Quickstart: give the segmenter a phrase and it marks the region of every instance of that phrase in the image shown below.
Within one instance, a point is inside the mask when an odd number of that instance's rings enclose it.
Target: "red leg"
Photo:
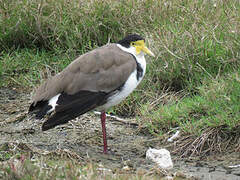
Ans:
[[[103,138],[104,148],[103,153],[106,154],[107,154],[107,143],[106,130],[106,126],[105,125],[106,115],[104,111],[102,112],[101,113],[101,120],[102,128]]]

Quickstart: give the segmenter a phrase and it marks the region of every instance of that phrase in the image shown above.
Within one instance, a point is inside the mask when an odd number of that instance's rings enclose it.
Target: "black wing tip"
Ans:
[[[42,131],[46,131],[52,128],[54,128],[47,125],[45,125],[45,122],[42,126]]]
[[[38,112],[35,116],[35,119],[39,120],[43,119],[44,116],[43,115],[39,115],[39,114]]]
[[[48,120],[43,123],[42,127],[42,131],[46,131],[55,127],[59,125],[67,123],[68,121],[72,119],[71,117],[70,119],[70,117],[66,115],[65,117],[63,113],[62,115],[61,113],[59,114],[55,114],[51,116]]]
[[[42,131],[46,131],[53,128],[57,126],[58,124],[51,123],[51,118],[52,120],[51,116],[50,119],[49,119],[43,123],[42,127]],[[54,121],[53,120],[53,122],[54,122]]]
[[[28,114],[31,114],[34,110],[35,108],[34,103],[31,103],[31,104],[28,110]]]

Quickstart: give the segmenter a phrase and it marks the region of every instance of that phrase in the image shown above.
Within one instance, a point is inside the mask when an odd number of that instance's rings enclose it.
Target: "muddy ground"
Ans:
[[[70,152],[76,155],[82,161],[90,161],[96,163],[101,163],[105,168],[113,170],[122,168],[127,165],[133,172],[141,169],[148,170],[156,166],[145,159],[145,152],[149,147],[156,148],[162,148],[167,137],[163,138],[154,137],[147,133],[144,128],[140,128],[134,119],[126,119],[126,123],[120,122],[112,118],[108,118],[107,123],[108,143],[111,153],[107,155],[102,154],[102,138],[101,125],[99,116],[92,113],[86,114],[76,119],[65,125],[60,126],[45,132],[40,131],[42,122],[36,120],[28,115],[27,112],[30,102],[30,94],[12,89],[0,89],[0,146],[7,144],[22,144],[31,148],[32,151],[44,153],[48,152],[61,150]],[[237,153],[227,153],[202,157],[180,158],[176,154],[172,157],[174,165],[174,169],[169,173],[181,172],[185,175],[191,179],[216,179],[220,180],[225,179],[240,180],[240,166],[235,166],[240,164],[240,155]],[[170,152],[174,149],[169,148]],[[2,162],[7,159],[1,159]]]

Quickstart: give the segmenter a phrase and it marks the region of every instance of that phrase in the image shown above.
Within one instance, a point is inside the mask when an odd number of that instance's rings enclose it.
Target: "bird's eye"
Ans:
[[[136,45],[136,43],[134,42],[132,42],[132,45]]]

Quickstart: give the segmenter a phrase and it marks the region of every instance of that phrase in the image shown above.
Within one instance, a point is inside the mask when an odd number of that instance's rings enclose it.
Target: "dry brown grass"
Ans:
[[[239,125],[235,128],[231,130],[226,130],[225,128],[227,127],[223,127],[219,126],[221,127],[211,128],[207,128],[199,137],[193,136],[191,135],[180,138],[176,141],[174,145],[174,149],[176,149],[172,152],[179,155],[182,157],[203,156],[212,155],[215,153],[222,153],[227,151],[239,151],[240,127]]]

